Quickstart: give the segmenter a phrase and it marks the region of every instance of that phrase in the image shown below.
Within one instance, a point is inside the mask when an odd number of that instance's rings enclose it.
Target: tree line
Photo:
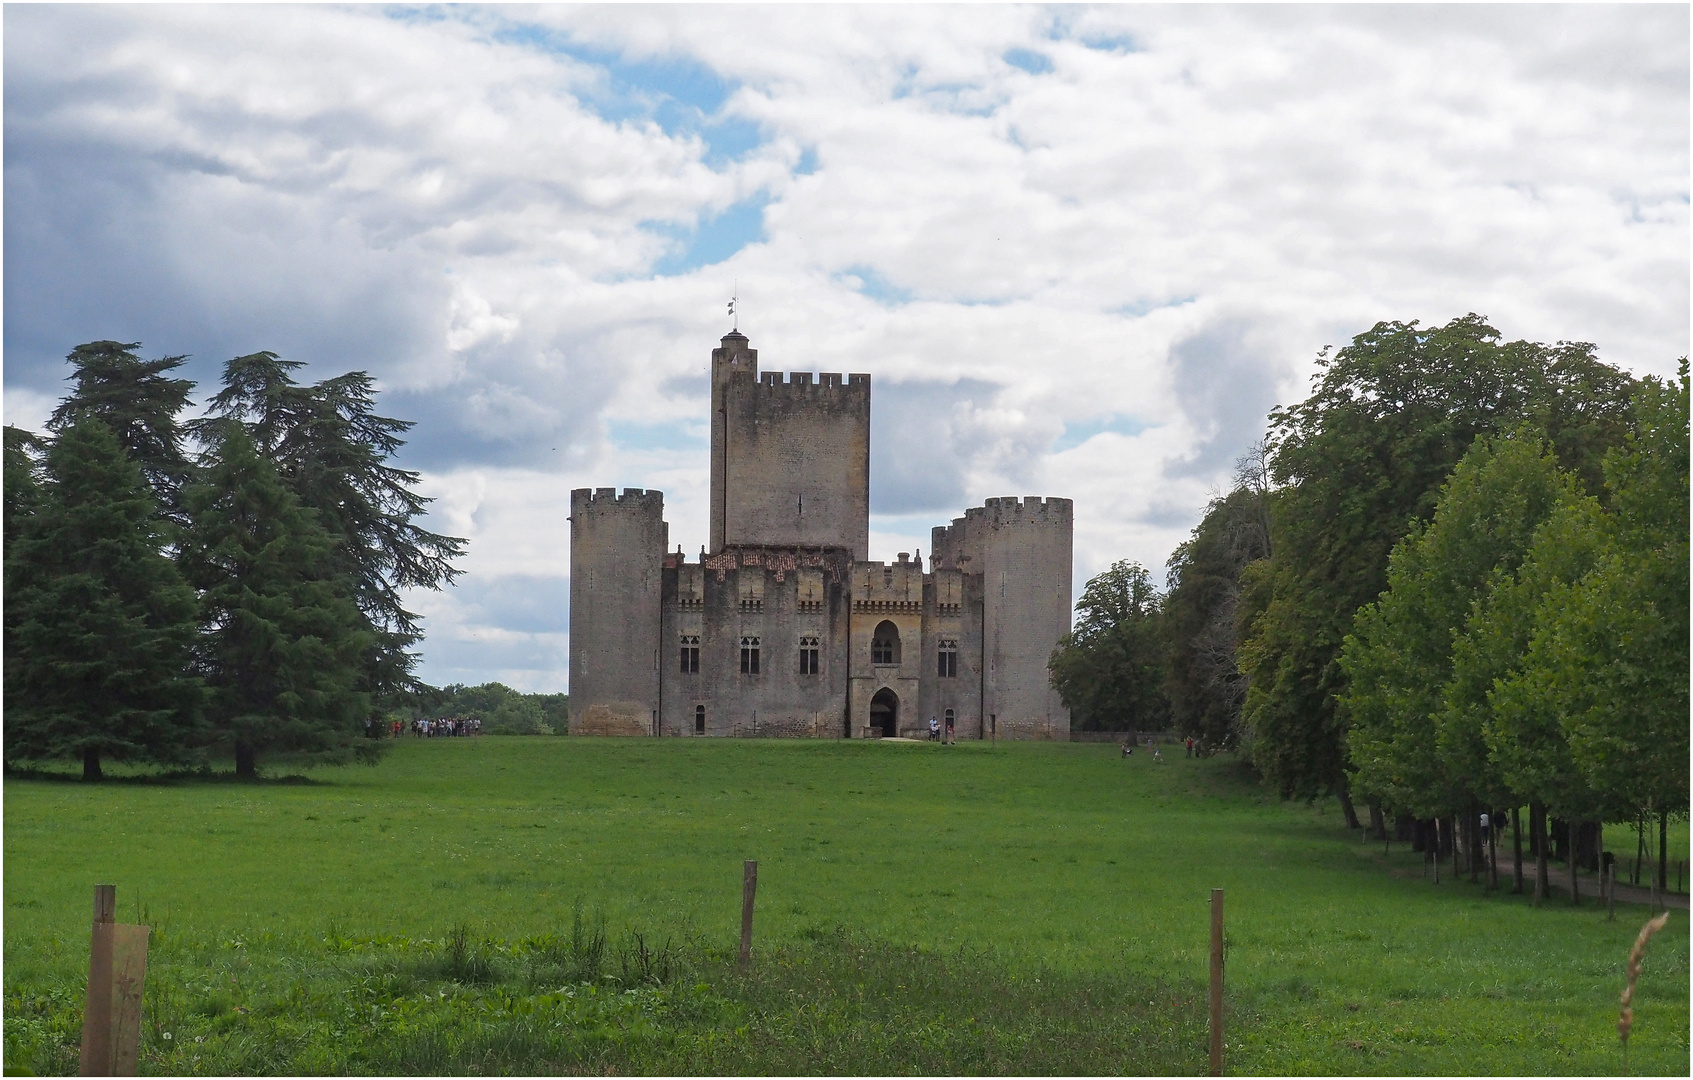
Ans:
[[[1661,875],[1667,821],[1688,811],[1688,377],[1637,380],[1598,359],[1591,344],[1507,342],[1479,315],[1433,327],[1387,321],[1320,357],[1309,398],[1271,413],[1266,436],[1169,561],[1164,592],[1138,563],[1118,563],[1084,589],[1074,632],[1052,656],[1053,680],[1081,728],[1176,728],[1210,747],[1236,749],[1286,798],[1339,797],[1349,825],[1360,828],[1355,800],[1367,802],[1377,831],[1387,814],[1415,817],[1472,833],[1481,812],[1528,810],[1538,892],[1545,889],[1546,830],[1555,817],[1572,833],[1578,822],[1651,821],[1658,825]]]
[[[254,778],[261,758],[283,752],[326,759],[373,754],[386,709],[413,701],[424,688],[414,675],[421,624],[401,602],[401,589],[440,587],[455,580],[465,541],[426,530],[416,521],[430,501],[416,492],[418,475],[389,464],[411,423],[378,415],[374,379],[359,370],[304,386],[294,380],[299,364],[266,351],[231,359],[203,417],[186,419],[194,383],[175,375],[186,357],[140,358],[139,344],[99,340],[70,352],[71,388],[40,433],[4,428],[5,764],[80,759],[85,779],[100,779],[103,761],[188,766],[216,753],[234,757],[238,777]]]

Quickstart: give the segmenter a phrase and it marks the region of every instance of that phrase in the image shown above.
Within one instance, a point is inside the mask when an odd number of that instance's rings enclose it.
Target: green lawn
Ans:
[[[1222,761],[1120,759],[1114,746],[528,738],[404,741],[379,765],[314,770],[308,783],[6,781],[4,804],[6,1067],[71,1071],[92,884],[116,882],[121,918],[155,925],[144,1067],[159,1071],[526,1071],[1203,1071],[1208,890],[1227,889],[1230,1072],[1530,1074],[1622,1072],[1615,1023],[1624,960],[1645,910],[1530,904],[1462,882],[1425,883],[1418,856],[1349,838],[1334,807],[1279,804]],[[1688,920],[1679,911],[1652,946],[1639,993],[1630,1071],[1682,1075],[1689,1070]],[[742,859],[759,859],[758,969],[743,980],[726,960],[737,934]],[[583,973],[568,940],[576,900],[611,934],[600,989],[563,991]],[[673,972],[641,967],[631,930],[662,951]]]

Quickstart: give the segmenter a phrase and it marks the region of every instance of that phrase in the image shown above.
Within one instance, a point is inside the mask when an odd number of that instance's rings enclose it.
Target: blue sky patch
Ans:
[[[836,280],[847,284],[861,294],[888,305],[896,305],[909,302],[912,298],[912,291],[893,285],[880,271],[865,265],[853,265],[834,275]]]
[[[764,238],[763,212],[769,201],[769,193],[761,191],[752,197],[730,207],[716,216],[704,219],[693,230],[672,226],[650,224],[644,227],[675,237],[684,243],[660,260],[653,270],[658,276],[671,276],[723,262],[748,245],[758,242]]]
[[[1192,295],[1164,300],[1141,299],[1107,309],[1107,313],[1138,318],[1158,309],[1178,307],[1195,302],[1197,297]]]
[[[1066,425],[1063,434],[1053,443],[1052,452],[1059,453],[1075,448],[1095,436],[1104,433],[1111,433],[1131,437],[1147,430],[1153,426],[1137,418],[1120,414],[1113,414],[1104,418]]]
[[[1026,49],[1014,48],[1004,53],[1002,58],[1010,65],[1033,75],[1039,75],[1051,72],[1053,68],[1051,60],[1043,54]]]
[[[751,120],[717,115],[740,84],[692,57],[676,56],[631,59],[616,51],[581,44],[559,30],[511,21],[493,32],[494,39],[573,59],[606,73],[603,86],[582,88],[577,91],[579,101],[609,122],[650,119],[671,137],[697,135],[707,143],[706,164],[716,167],[738,159],[764,142],[759,126]]]
[[[607,426],[609,439],[621,449],[683,451],[701,450],[707,448],[707,435],[696,429],[688,422],[639,423],[623,421],[608,421]]]

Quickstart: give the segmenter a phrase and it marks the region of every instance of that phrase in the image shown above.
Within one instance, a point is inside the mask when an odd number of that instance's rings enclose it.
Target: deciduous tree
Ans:
[[[1052,680],[1079,730],[1160,730],[1167,724],[1168,704],[1163,692],[1164,647],[1161,635],[1161,599],[1145,568],[1134,562],[1120,561],[1088,582],[1077,608],[1078,617],[1074,630],[1056,647],[1049,664]]]

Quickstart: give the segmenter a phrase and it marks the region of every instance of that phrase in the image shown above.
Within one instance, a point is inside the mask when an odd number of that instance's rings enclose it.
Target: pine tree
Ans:
[[[183,430],[178,418],[188,403],[194,382],[167,376],[187,361],[183,355],[142,361],[134,352],[141,344],[100,341],[78,345],[66,358],[73,368],[73,389],[55,410],[46,426],[58,433],[85,416],[98,419],[108,427],[138,466],[166,515],[180,521],[182,487],[191,479],[192,467],[183,449]]]
[[[30,432],[7,424],[4,429],[4,541],[8,550],[18,537],[23,524],[35,513],[41,494],[39,454],[41,449],[41,441]]]
[[[102,760],[178,762],[193,752],[202,689],[189,672],[195,635],[195,598],[165,554],[157,505],[137,466],[104,423],[85,417],[64,428],[46,458],[46,481],[33,510],[6,551],[6,760],[82,759],[86,780],[100,779]],[[12,439],[8,439],[8,533],[11,527]]]
[[[374,380],[360,370],[304,387],[294,382],[292,373],[303,365],[263,352],[233,359],[225,366],[224,389],[210,401],[217,422],[242,421],[259,452],[275,464],[283,481],[335,541],[334,557],[371,632],[372,643],[364,658],[362,688],[380,700],[416,690],[411,672],[417,657],[407,650],[422,637],[418,617],[403,606],[400,593],[405,588],[438,588],[459,576],[451,561],[463,554],[463,540],[430,532],[413,523],[431,501],[413,491],[419,475],[387,465],[412,423],[376,415]]]
[[[360,689],[363,659],[373,640],[338,566],[331,537],[281,480],[273,466],[258,455],[242,424],[229,423],[203,428],[209,443],[203,480],[188,490],[185,500],[192,524],[180,556],[190,581],[201,590],[202,647],[200,664],[210,690],[208,713],[216,731],[233,745],[238,777],[255,779],[259,755],[283,751],[335,757],[364,744],[359,740],[371,713],[369,696]]]

